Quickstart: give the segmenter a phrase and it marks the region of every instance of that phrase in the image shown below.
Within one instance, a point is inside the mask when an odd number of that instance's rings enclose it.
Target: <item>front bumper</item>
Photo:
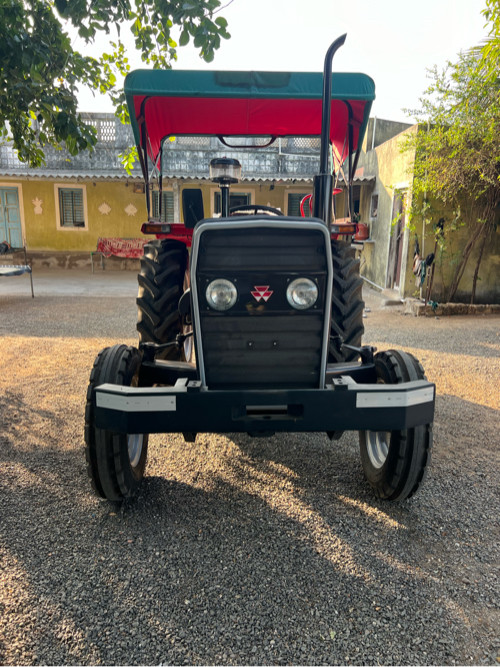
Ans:
[[[96,388],[95,424],[99,428],[125,433],[194,433],[203,432],[220,433],[243,432],[331,432],[349,430],[367,430],[388,431],[410,428],[433,422],[436,385],[422,380],[404,383],[399,385],[359,384],[346,375],[335,379],[323,389],[243,390],[210,390],[202,387],[200,382],[180,378],[173,387],[126,387],[105,383]]]

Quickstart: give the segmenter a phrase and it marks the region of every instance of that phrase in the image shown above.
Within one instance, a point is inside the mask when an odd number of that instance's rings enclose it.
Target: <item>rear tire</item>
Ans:
[[[355,258],[355,251],[349,244],[333,240],[332,245],[333,275],[331,324],[328,359],[328,363],[336,363],[354,360],[359,356],[356,352],[341,347],[341,343],[360,347],[364,330],[363,319],[364,302],[362,298],[362,279],[359,273],[359,260]]]
[[[148,434],[123,434],[95,427],[95,415],[96,387],[104,383],[110,383],[125,386],[137,386],[141,355],[137,349],[123,345],[116,345],[101,351],[96,359],[90,376],[85,415],[85,434],[87,469],[93,488],[97,495],[111,501],[120,501],[124,498],[131,497],[136,493],[143,478],[147,458]]]
[[[152,342],[158,344],[162,344],[175,341],[177,335],[183,332],[182,319],[178,311],[178,304],[183,292],[188,266],[188,252],[184,243],[169,239],[154,240],[145,245],[143,258],[141,258],[141,269],[138,278],[139,286],[137,302],[138,308],[138,320],[137,327],[140,342]],[[156,358],[179,361],[187,361],[184,349],[173,346],[157,352]]]
[[[403,500],[414,495],[425,479],[426,470],[431,458],[432,436],[432,423],[408,429],[395,431],[360,431],[360,454],[365,477],[377,496],[382,499],[393,501]],[[378,383],[389,384],[398,384],[410,381],[426,379],[423,368],[417,359],[411,354],[401,351],[390,350],[376,354],[374,359]]]

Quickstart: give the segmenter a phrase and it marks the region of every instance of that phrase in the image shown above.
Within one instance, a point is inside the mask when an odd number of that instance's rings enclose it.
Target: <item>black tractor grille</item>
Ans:
[[[321,368],[323,349],[325,310],[328,314],[327,300],[328,264],[323,231],[311,225],[311,229],[303,228],[266,226],[249,228],[241,221],[241,228],[221,228],[215,223],[201,232],[197,256],[196,281],[201,339],[197,341],[201,360],[204,365],[206,385],[210,388],[313,388],[321,385]],[[227,312],[217,312],[208,306],[205,295],[208,284],[216,278],[223,278],[235,283],[238,291],[237,303]],[[316,282],[319,294],[315,307],[300,311],[291,307],[285,297],[288,284],[297,277],[307,277]]]

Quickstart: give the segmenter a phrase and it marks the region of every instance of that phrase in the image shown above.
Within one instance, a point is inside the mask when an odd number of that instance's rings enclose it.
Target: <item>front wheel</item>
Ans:
[[[377,496],[382,499],[393,501],[403,500],[413,495],[424,481],[427,466],[430,461],[432,441],[432,423],[408,429],[393,431],[360,431],[360,450],[362,466],[367,480]],[[399,384],[405,382],[426,379],[423,368],[417,359],[411,354],[401,351],[390,350],[376,354],[374,359],[377,376],[377,383],[390,384]]]
[[[141,357],[138,349],[122,345],[116,345],[102,350],[96,358],[91,374],[87,394],[87,400],[85,416],[85,434],[87,469],[93,488],[97,495],[111,501],[119,501],[135,494],[143,478],[147,455],[148,441],[148,434],[123,434],[95,427],[96,387],[104,383],[108,383],[126,386],[137,386]]]

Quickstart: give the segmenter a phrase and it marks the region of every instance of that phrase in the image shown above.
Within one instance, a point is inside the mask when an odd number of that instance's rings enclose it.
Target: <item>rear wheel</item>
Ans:
[[[146,463],[148,444],[148,434],[123,434],[95,427],[96,387],[104,383],[110,383],[125,386],[137,386],[141,357],[138,349],[122,345],[116,345],[101,351],[95,361],[91,374],[87,394],[85,418],[85,434],[87,469],[94,490],[96,494],[111,501],[119,501],[135,494],[142,480]]]
[[[359,260],[355,258],[355,251],[349,244],[333,240],[332,245],[333,275],[331,325],[328,360],[331,363],[335,363],[354,360],[358,356],[356,352],[341,347],[341,342],[360,348],[362,337],[364,332],[363,317],[364,302],[362,298],[362,279],[359,273]]]
[[[430,461],[432,441],[432,424],[426,424],[409,429],[393,431],[360,431],[360,452],[363,469],[368,482],[379,498],[394,501],[403,500],[413,495],[421,485],[425,478],[426,468]],[[378,383],[389,384],[399,384],[405,382],[425,379],[424,371],[417,359],[410,354],[400,351],[391,350],[376,354],[374,359]]]
[[[189,279],[188,266],[188,252],[184,243],[169,239],[150,241],[144,248],[144,255],[141,261],[141,269],[138,278],[139,286],[137,302],[138,308],[138,320],[137,327],[140,342],[150,342],[161,344],[174,341],[179,333],[185,333],[181,317],[178,311],[179,300]],[[191,361],[192,345],[186,340],[185,348],[170,347],[158,352],[157,358],[181,361]]]

